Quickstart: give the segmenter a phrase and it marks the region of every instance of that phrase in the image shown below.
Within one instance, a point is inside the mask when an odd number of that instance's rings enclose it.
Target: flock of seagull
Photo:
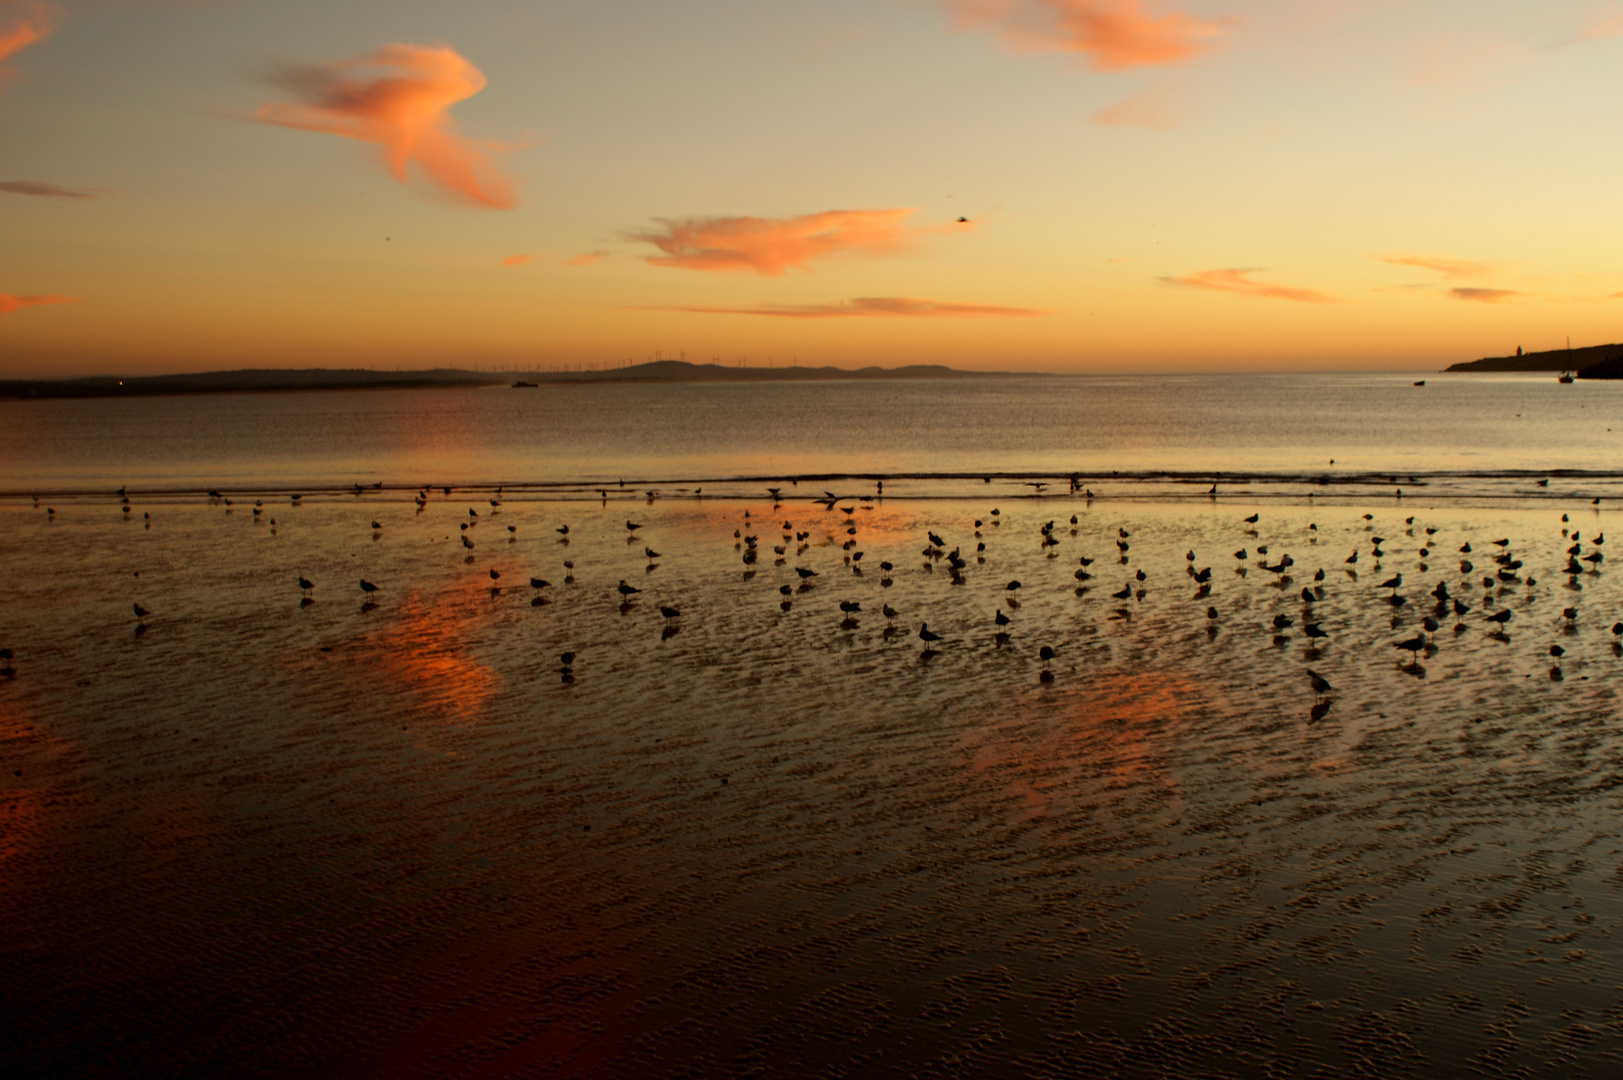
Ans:
[[[1495,607],[1494,596],[1518,586],[1533,587],[1538,581],[1511,549],[1510,538],[1491,539],[1480,553],[1468,539],[1458,547],[1460,582],[1455,593],[1441,579],[1425,594],[1430,604],[1420,623],[1420,632],[1391,644],[1392,649],[1408,654],[1407,670],[1423,676],[1418,660],[1438,651],[1436,636],[1450,619],[1455,635],[1467,631],[1466,618],[1476,607],[1493,636],[1508,642],[1507,626],[1514,617],[1510,607]],[[1300,591],[1300,618],[1278,613],[1270,620],[1276,646],[1288,641],[1288,631],[1299,623],[1313,659],[1319,643],[1333,636],[1313,613],[1326,596],[1326,573],[1321,567]],[[870,510],[875,497],[883,499],[882,483],[874,495],[843,497],[827,491],[812,503],[842,514],[838,535],[827,533],[840,543],[844,569],[861,576],[864,552],[858,548],[857,503]],[[1597,575],[1604,560],[1604,532],[1590,538],[1587,551],[1580,534],[1563,513],[1561,534],[1567,562],[1556,570],[1576,589],[1580,575]],[[1266,542],[1233,551],[1234,570],[1243,577],[1251,565],[1274,575],[1274,584],[1282,589],[1294,584],[1288,574],[1295,561],[1287,552],[1273,557]],[[927,528],[922,553],[927,570],[946,565],[950,585],[964,585],[969,559],[961,542],[948,550],[946,539]],[[1140,566],[1129,572],[1132,533],[1119,526],[1113,538],[1125,584],[1107,595],[1122,604],[1145,599],[1149,574]],[[1369,547],[1358,546],[1345,558],[1345,573],[1356,583],[1360,566],[1370,564],[1379,572],[1386,538],[1374,534],[1373,514],[1363,514]],[[747,508],[732,538],[750,579],[755,565],[761,557],[760,523]],[[797,529],[793,521],[781,520],[781,542],[769,544],[777,567],[811,548],[814,528]],[[1213,566],[1199,566],[1195,551],[1186,554],[1182,571],[1196,588],[1192,599],[1198,603],[1212,596]],[[779,609],[786,613],[793,609],[796,594],[811,591],[820,571],[799,565],[792,568],[800,583],[779,585]],[[1402,594],[1404,575],[1398,571],[1375,586],[1387,594],[1380,599],[1394,609],[1393,629],[1399,625],[1395,611],[1413,602],[1424,605],[1428,601]],[[980,565],[985,563],[985,530],[1002,528],[1002,512],[994,507],[986,517],[973,519],[973,556]],[[1308,667],[1305,673],[1314,696],[1313,719],[1323,718],[1334,688],[1324,675]],[[1049,559],[1056,559],[1063,526],[1051,519],[1040,527],[1036,544]],[[1095,576],[1096,559],[1082,554],[1073,573],[1075,596],[1086,597]],[[1437,528],[1424,525],[1417,552],[1419,573],[1428,572],[1427,560],[1444,557],[1434,546]],[[917,635],[923,646],[921,662],[937,656],[944,639],[921,620]],[[993,616],[992,642],[1000,648],[1011,643],[1010,618],[1000,605]],[[629,614],[643,590],[621,578],[616,587],[622,614]],[[479,509],[470,507],[460,526],[462,547],[472,552],[476,543],[469,534],[480,522]],[[862,609],[860,600],[840,600],[841,629],[854,629]],[[681,609],[666,603],[658,604],[666,638],[677,632]],[[1053,646],[1045,644],[1038,649],[1041,682],[1055,679],[1050,664],[1058,654]],[[374,610],[380,586],[363,577],[357,585],[365,598],[362,611]],[[901,632],[894,624],[901,614],[887,602],[880,607],[887,624],[883,634],[888,639]],[[1023,582],[1010,579],[1003,588],[1008,609],[1017,610]],[[296,580],[303,607],[313,603],[315,583],[301,573]],[[552,583],[541,577],[529,577],[535,607],[549,603],[542,594]],[[558,671],[565,683],[573,683],[575,652],[562,653]],[[1561,680],[1562,645],[1549,646],[1550,678]],[[16,678],[11,647],[0,649],[0,677]],[[1258,541],[1260,512],[1241,519],[1243,536]],[[773,515],[768,527],[775,527],[783,507],[782,488],[769,488]],[[1221,616],[1216,606],[1206,606],[1207,635],[1216,637]],[[643,524],[628,518],[624,523],[627,544],[638,543]],[[144,634],[150,610],[135,601],[136,635]],[[1483,595],[1475,604],[1469,599],[1478,570],[1473,559],[1485,560],[1480,580]],[[1613,653],[1623,656],[1623,623],[1612,624]],[[894,585],[892,561],[879,562],[882,588]],[[500,513],[502,489],[498,487],[488,500],[487,517]],[[492,596],[501,594],[501,571],[493,567],[488,570]],[[1576,607],[1566,607],[1561,616],[1570,633],[1579,617]],[[413,496],[419,513],[425,509],[432,489],[425,486]],[[124,518],[131,521],[133,512],[126,489],[118,491]],[[230,508],[234,501],[219,491],[209,491],[209,502]],[[644,543],[649,571],[655,568],[662,554]],[[574,559],[563,559],[564,583],[573,584]],[[556,526],[559,545],[570,544],[570,525]],[[1415,537],[1415,517],[1403,520],[1404,536]],[[251,509],[256,524],[264,511],[263,500],[256,500]],[[1078,537],[1079,518],[1073,514],[1069,520],[1069,536]],[[1309,544],[1318,544],[1318,526],[1309,524]],[[383,524],[371,521],[374,539],[382,535]],[[302,494],[288,496],[292,506],[302,505]],[[1123,606],[1117,614],[1129,617],[1131,609]],[[511,539],[519,526],[505,526]],[[55,510],[46,507],[47,518],[54,520]],[[444,486],[441,490],[448,499],[453,489]],[[369,490],[356,484],[355,495]],[[608,490],[599,492],[607,506]]]

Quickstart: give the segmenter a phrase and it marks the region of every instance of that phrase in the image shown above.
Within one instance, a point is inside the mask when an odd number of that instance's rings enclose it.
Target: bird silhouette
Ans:
[[[370,594],[380,590],[378,586],[365,579],[361,579],[359,583],[359,588],[365,593]]]
[[[928,630],[927,623],[921,623],[921,627],[918,635],[921,640],[927,643],[932,643],[941,640],[939,635]]]

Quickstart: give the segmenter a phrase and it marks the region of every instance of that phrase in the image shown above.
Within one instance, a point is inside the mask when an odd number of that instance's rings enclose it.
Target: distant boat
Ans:
[[[1570,384],[1574,382],[1574,373],[1569,369],[1562,372],[1558,377],[1558,382],[1564,384]]]
[[[534,388],[538,385],[536,383],[519,380],[512,384],[512,388]]]
[[[1427,384],[1425,380],[1414,381],[1413,385],[1416,387],[1423,387]]]

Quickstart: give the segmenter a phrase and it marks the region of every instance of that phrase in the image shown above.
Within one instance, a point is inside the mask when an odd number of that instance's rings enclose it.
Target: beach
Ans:
[[[0,507],[14,677],[3,682],[5,1006],[26,1071],[357,1075],[1165,1075],[1170,1072],[1426,1075],[1453,1068],[1598,1076],[1615,1068],[1619,843],[1615,835],[1619,593],[1603,558],[1568,575],[1569,545],[1604,556],[1607,511],[1573,495],[1485,500],[1230,495],[1109,500],[1006,480],[982,485],[986,498],[881,496],[867,488],[735,499],[634,491],[558,499],[489,489],[239,495],[89,496]],[[1502,549],[1523,564],[1500,581]]]

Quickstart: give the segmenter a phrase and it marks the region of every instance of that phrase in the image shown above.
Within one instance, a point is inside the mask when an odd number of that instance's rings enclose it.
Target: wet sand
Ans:
[[[63,1075],[1277,1075],[1613,1074],[1623,1042],[1619,922],[1618,587],[1605,561],[1564,574],[1573,526],[1587,555],[1606,518],[1586,503],[1295,505],[1014,498],[769,503],[765,500],[501,500],[436,492],[422,511],[396,493],[233,505],[135,499],[130,520],[109,500],[0,505],[7,597],[0,625],[16,676],[0,680],[0,989],[11,1056],[26,1072]],[[1421,634],[1439,581],[1470,606],[1415,656],[1391,646]],[[963,554],[961,585],[926,547],[932,530]],[[1524,565],[1490,587],[1499,538]],[[1188,575],[1187,550],[1212,573],[1207,597]],[[921,621],[943,638],[923,657]],[[1304,621],[1331,634],[1311,650]],[[620,579],[643,591],[621,607]],[[1334,686],[1316,696],[1309,667]]]

